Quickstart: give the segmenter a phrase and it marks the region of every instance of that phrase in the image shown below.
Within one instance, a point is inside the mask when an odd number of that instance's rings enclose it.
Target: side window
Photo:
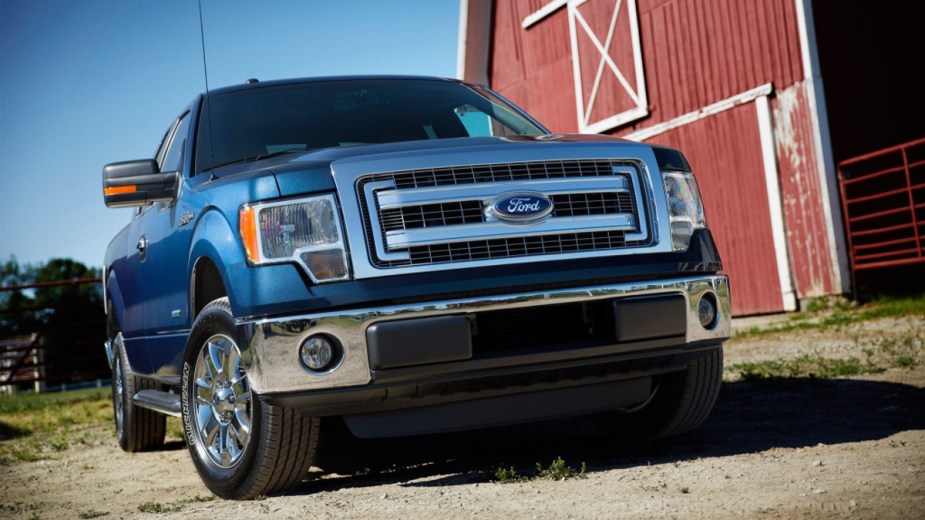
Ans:
[[[177,121],[173,121],[168,128],[163,136],[161,141],[157,148],[154,158],[158,162],[159,166],[162,163],[164,155],[171,132],[175,126],[176,122]]]
[[[182,168],[183,154],[189,134],[189,114],[188,112],[182,116],[174,133],[160,166],[160,171],[166,172],[179,170]]]

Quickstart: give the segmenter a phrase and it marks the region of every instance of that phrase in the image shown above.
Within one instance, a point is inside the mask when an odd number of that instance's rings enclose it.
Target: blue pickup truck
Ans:
[[[427,434],[589,414],[613,436],[647,438],[674,436],[698,427],[711,411],[721,383],[723,342],[731,330],[729,289],[690,166],[677,150],[601,136],[554,134],[490,89],[447,79],[379,76],[322,78],[248,83],[200,94],[170,125],[153,159],[112,163],[103,168],[104,200],[109,207],[137,207],[131,221],[110,243],[103,264],[108,335],[105,347],[112,367],[115,426],[120,447],[130,452],[157,448],[164,440],[166,414],[181,417],[190,454],[205,484],[220,497],[243,499],[284,490],[301,482],[315,459],[322,423],[337,417],[359,438]]]

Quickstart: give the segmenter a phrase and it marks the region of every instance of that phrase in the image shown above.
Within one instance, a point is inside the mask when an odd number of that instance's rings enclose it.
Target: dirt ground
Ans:
[[[479,432],[383,441],[348,441],[334,446],[342,474],[313,472],[302,486],[288,494],[247,502],[215,500],[201,483],[178,436],[159,452],[132,454],[121,453],[107,424],[91,428],[89,445],[75,445],[47,460],[19,462],[0,469],[0,518],[142,518],[159,516],[178,518],[309,518],[632,518],[749,517],[778,518],[925,518],[925,358],[921,341],[925,323],[920,317],[860,322],[833,330],[792,332],[734,339],[726,347],[726,364],[797,357],[810,351],[831,358],[877,358],[886,372],[833,379],[782,378],[754,380],[728,373],[715,412],[699,430],[680,438],[627,447],[607,437],[587,419],[574,419]],[[557,481],[540,479],[511,483],[491,482],[492,468],[514,466],[528,473],[538,461],[546,465],[559,456],[576,469],[586,462],[586,477]],[[888,354],[905,342],[914,362],[891,367]]]

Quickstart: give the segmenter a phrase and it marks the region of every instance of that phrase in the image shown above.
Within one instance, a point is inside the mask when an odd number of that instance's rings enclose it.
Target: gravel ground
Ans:
[[[211,518],[306,518],[636,518],[760,516],[770,518],[925,518],[925,348],[922,343],[925,318],[902,318],[856,323],[832,330],[779,333],[731,340],[726,349],[726,365],[793,357],[812,352],[822,357],[866,359],[888,369],[880,373],[824,380],[798,379],[743,380],[730,372],[713,415],[699,430],[681,438],[628,446],[607,437],[587,419],[574,419],[479,432],[383,441],[344,441],[334,447],[342,474],[313,471],[308,482],[291,493],[248,502],[214,500],[199,479],[178,436],[159,452],[132,454],[120,452],[107,424],[76,433],[91,439],[84,445],[75,445],[47,460],[14,463],[2,469],[0,485],[0,518]],[[586,462],[585,478],[498,483],[488,480],[493,468],[513,466],[528,474],[538,461],[546,465],[559,456],[576,469]],[[896,361],[908,354],[913,363]]]

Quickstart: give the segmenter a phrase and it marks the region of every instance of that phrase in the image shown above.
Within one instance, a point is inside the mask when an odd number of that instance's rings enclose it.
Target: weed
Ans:
[[[911,369],[917,366],[918,362],[911,356],[902,355],[895,358],[894,362],[898,367]]]
[[[510,483],[523,482],[541,478],[552,480],[564,480],[572,478],[586,478],[587,464],[582,462],[579,471],[566,464],[562,457],[558,457],[547,466],[545,466],[540,462],[535,463],[535,472],[531,475],[526,475],[519,473],[516,467],[503,465],[493,468],[490,472],[489,480],[501,483]]]
[[[805,306],[804,312],[814,314],[828,310],[830,307],[828,299],[824,297],[817,297],[819,298],[814,298],[808,301]]]
[[[567,465],[561,457],[558,457],[550,463],[548,467],[544,468],[541,463],[536,463],[536,476],[540,478],[544,478],[552,480],[565,480],[571,478],[585,478],[586,464],[582,463],[580,471],[576,471],[573,467]]]
[[[139,512],[152,513],[168,513],[181,511],[187,505],[193,503],[209,502],[216,498],[211,495],[198,495],[191,498],[181,499],[168,503],[162,503],[149,501],[143,503],[138,506]]]
[[[684,486],[680,488],[680,492],[683,494],[688,494],[690,490],[689,491],[689,487],[685,486]]]
[[[12,447],[11,453],[15,459],[21,462],[32,462],[40,460],[43,458],[33,447],[24,443],[20,443]]]
[[[80,512],[78,516],[82,519],[91,519],[109,515],[109,512],[95,511],[97,510],[91,510]]]
[[[179,511],[182,507],[175,509],[173,509],[168,505],[157,502],[150,501],[146,501],[138,506],[138,511],[145,513],[161,513]]]
[[[503,466],[498,466],[492,473],[492,477],[490,480],[501,483],[508,483],[521,482],[527,480],[524,476],[520,475],[514,466],[505,467]]]

